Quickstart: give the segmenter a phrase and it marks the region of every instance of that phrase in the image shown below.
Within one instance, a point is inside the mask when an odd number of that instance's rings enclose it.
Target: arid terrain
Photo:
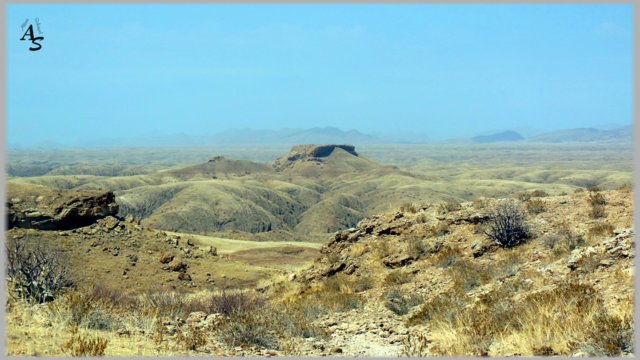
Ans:
[[[10,262],[18,269],[8,279],[7,350],[10,355],[327,355],[336,356],[523,355],[616,356],[633,354],[634,254],[632,159],[630,142],[548,143],[519,143],[418,145],[311,145],[253,148],[159,148],[32,151],[9,151],[6,243]],[[36,267],[35,285],[19,270]],[[498,227],[506,216],[511,222],[504,238]]]

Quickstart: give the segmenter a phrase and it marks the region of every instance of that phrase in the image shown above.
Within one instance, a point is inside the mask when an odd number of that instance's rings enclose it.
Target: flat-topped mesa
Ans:
[[[215,162],[224,160],[226,159],[222,156],[216,156],[207,161],[210,162],[208,163]]]
[[[336,148],[343,150],[352,155],[358,157],[359,155],[355,150],[355,146],[346,144],[340,145],[335,144],[323,145],[316,145],[314,144],[310,145],[295,145],[288,154],[278,159],[273,163],[276,170],[280,171],[289,166],[293,163],[299,161],[319,161],[330,156]]]
[[[329,156],[336,148],[340,148],[353,155],[358,156],[357,152],[355,150],[355,146],[351,145],[338,145],[333,144],[329,145],[299,145],[294,147],[291,152],[298,152],[302,154],[306,154],[308,158],[309,157],[321,158]]]

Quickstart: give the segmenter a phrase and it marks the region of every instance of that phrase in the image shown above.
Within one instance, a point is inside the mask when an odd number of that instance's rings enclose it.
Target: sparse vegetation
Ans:
[[[589,216],[594,219],[598,219],[606,217],[605,205],[594,204],[596,205],[592,205],[591,209],[589,213]]]
[[[507,201],[500,202],[491,212],[490,217],[489,228],[485,234],[490,239],[500,246],[508,248],[516,246],[526,240],[528,235],[525,223],[525,216],[518,204],[512,201]]]
[[[607,236],[613,236],[614,232],[614,228],[613,225],[607,222],[598,222],[593,224],[592,224],[589,229],[589,235],[596,237]]]
[[[444,247],[432,258],[435,266],[443,268],[447,268],[453,266],[459,262],[462,256],[459,249],[455,247],[449,246]]]
[[[479,198],[475,198],[472,203],[474,208],[479,210],[480,209],[484,209],[487,205],[488,202],[486,198],[481,197]]]
[[[410,281],[410,279],[407,273],[402,270],[398,269],[392,271],[388,273],[384,279],[386,285],[389,286],[401,285]]]
[[[19,298],[28,299],[40,303],[51,301],[64,289],[71,285],[65,261],[60,253],[45,248],[39,244],[27,243],[27,239],[11,239],[6,242],[7,258],[7,275],[10,287]]]
[[[186,331],[178,331],[176,337],[176,342],[185,350],[189,351],[194,351],[203,346],[207,343],[207,338],[205,333],[203,329],[194,327],[194,325],[190,324],[186,327]],[[232,336],[238,334],[229,334]]]
[[[423,299],[419,296],[412,294],[404,294],[400,288],[392,287],[384,293],[385,307],[390,310],[397,315],[401,316],[407,314],[411,308],[420,304],[423,302]]]
[[[407,253],[414,259],[418,259],[426,253],[427,249],[426,245],[423,241],[423,239],[417,236],[412,236],[407,239],[406,249],[407,247]]]
[[[455,316],[438,318],[430,323],[432,327],[431,338],[434,343],[432,351],[439,354],[454,355],[472,354],[476,355],[490,355],[492,341],[503,338],[503,351],[513,350],[522,355],[532,355],[540,352],[543,347],[547,348],[546,352],[557,354],[568,354],[576,350],[584,343],[592,343],[591,334],[598,331],[598,326],[594,320],[601,316],[607,316],[602,301],[593,288],[585,285],[565,284],[555,289],[530,295],[519,302],[513,302],[501,295],[489,297],[483,307],[458,309]],[[619,354],[629,343],[630,335],[626,334],[626,341],[611,341],[613,353]],[[564,316],[558,317],[559,312]]]
[[[133,179],[102,179],[92,176],[11,180],[27,183],[56,184],[67,188],[117,186],[126,199],[148,215],[142,227],[136,220],[116,222],[109,232],[102,223],[70,231],[43,231],[9,230],[7,239],[19,239],[26,233],[37,235],[35,243],[55,245],[50,253],[66,254],[75,286],[59,292],[42,307],[16,297],[7,302],[9,355],[74,355],[195,356],[374,355],[373,351],[406,356],[460,355],[521,356],[618,356],[633,353],[632,249],[628,238],[631,197],[625,187],[618,191],[592,189],[560,198],[550,194],[571,193],[575,186],[595,185],[611,190],[630,180],[616,163],[595,171],[582,162],[579,171],[551,161],[537,168],[507,164],[475,168],[472,161],[461,171],[457,158],[438,152],[428,169],[417,163],[413,169],[430,180],[423,183],[412,176],[408,187],[402,175],[378,176],[373,180],[359,173],[351,178],[345,198],[332,197],[319,182],[292,172],[283,176],[244,174],[241,181],[217,172],[215,181],[203,176],[182,181],[168,173],[156,178],[151,170]],[[195,203],[225,212],[221,194],[247,212],[267,210],[272,230],[264,233],[222,232],[202,235],[197,225],[189,229],[199,234],[158,233],[159,237],[142,236],[139,227],[155,233],[153,221],[162,222],[146,195],[166,201],[196,197]],[[304,212],[313,222],[337,208],[346,213],[321,224],[322,229],[338,229],[334,243],[314,246],[231,240],[226,235],[252,240],[297,239],[287,227],[297,224],[291,219]],[[499,243],[489,236],[503,202],[492,198],[518,195],[526,202],[506,201],[518,205],[510,224],[522,225],[525,236],[495,251]],[[398,204],[407,199],[435,202],[452,199],[476,199],[472,203],[418,207],[412,203]],[[209,213],[189,212],[184,224],[172,223],[173,231],[210,218]],[[139,188],[179,187],[168,199]],[[177,281],[178,273],[167,269],[182,262],[193,280]],[[373,205],[403,211],[375,215],[360,222]],[[597,205],[607,212],[593,220],[586,219]],[[321,195],[330,206],[309,211]],[[367,338],[369,349],[353,343],[357,334]],[[534,161],[529,152],[521,151],[517,160]],[[396,199],[391,186],[403,186],[404,193]],[[465,159],[483,159],[489,150],[484,150]],[[215,258],[206,250],[212,245],[219,250]],[[300,234],[317,231],[302,224]],[[199,198],[205,188],[216,194]],[[262,207],[263,203],[278,204],[272,208]],[[330,180],[343,186],[338,176]],[[622,236],[611,239],[614,230]],[[280,220],[287,226],[275,228]],[[281,220],[276,214],[287,213]]]
[[[631,183],[626,183],[622,185],[616,189],[620,192],[626,193],[630,193],[633,189],[633,187]]]
[[[416,204],[412,203],[406,203],[400,206],[400,211],[402,212],[406,212],[414,214],[417,213],[418,209],[418,207]]]
[[[575,233],[565,226],[560,228],[554,233],[547,234],[542,237],[542,242],[547,249],[552,250],[555,255],[558,256],[566,254],[582,246],[587,245],[583,235]]]
[[[74,357],[97,356],[103,356],[108,343],[106,339],[99,337],[90,338],[79,334],[77,326],[72,326],[68,328],[71,336],[61,347],[62,351]]]
[[[428,345],[429,341],[427,337],[424,333],[420,332],[413,332],[409,333],[402,343],[403,347],[401,354],[402,356],[413,357],[426,357],[430,355],[428,351]]]
[[[543,201],[539,199],[532,199],[526,203],[526,207],[529,214],[536,215],[534,214],[539,214],[545,211],[545,206]]]
[[[438,213],[443,215],[451,212],[456,211],[461,209],[461,204],[458,202],[454,200],[448,200],[447,202],[443,203],[438,206]]]
[[[431,227],[430,231],[430,235],[434,237],[437,237],[446,235],[450,232],[450,228],[448,224],[444,222],[438,222],[437,225]]]

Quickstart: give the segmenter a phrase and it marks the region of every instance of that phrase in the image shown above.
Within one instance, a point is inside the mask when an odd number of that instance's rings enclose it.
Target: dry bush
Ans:
[[[408,274],[404,271],[397,269],[390,272],[385,276],[384,280],[384,284],[387,286],[401,285],[406,283],[410,281],[409,274]]]
[[[407,314],[411,308],[423,303],[423,298],[414,294],[407,294],[398,288],[394,287],[386,291],[383,297],[385,301],[384,303],[385,307],[397,315],[401,316]]]
[[[474,199],[472,203],[474,208],[477,209],[484,209],[488,204],[488,203],[487,199],[480,197],[482,198],[478,198]]]
[[[285,356],[294,357],[298,357],[296,358],[302,357],[303,353],[301,349],[304,345],[305,341],[300,339],[294,338],[288,338],[281,342],[282,352]]]
[[[412,357],[425,357],[430,356],[428,349],[429,340],[425,334],[421,332],[411,332],[403,339],[402,344],[401,356]]]
[[[460,203],[454,200],[449,200],[445,203],[439,204],[437,210],[438,214],[442,215],[446,214],[450,212],[459,210],[462,208]]]
[[[619,192],[626,193],[630,193],[633,189],[633,187],[631,183],[626,183],[622,185],[617,189]]]
[[[561,241],[562,237],[560,234],[556,233],[551,233],[553,234],[545,234],[541,239],[541,240],[543,244],[546,249],[551,250],[555,248],[556,244],[557,244]]]
[[[440,293],[428,301],[422,304],[419,310],[408,319],[408,324],[411,325],[424,324],[436,319],[453,321],[456,315],[463,311],[468,301],[466,294],[460,292],[459,289],[449,289],[448,291]]]
[[[305,307],[303,303],[290,303],[286,305],[285,304],[275,305],[269,308],[272,318],[271,323],[277,334],[286,334],[289,338],[294,337],[311,338],[309,337],[320,338],[328,338],[328,333],[324,329],[313,324],[313,320],[317,318],[317,313],[314,308]]]
[[[547,197],[548,195],[548,193],[543,190],[535,190],[530,193],[531,195],[531,197]]]
[[[427,252],[427,248],[423,241],[420,237],[413,235],[415,236],[409,236],[406,240],[406,250],[409,256],[414,259],[418,259],[423,256]]]
[[[462,258],[454,266],[450,268],[450,276],[452,279],[454,284],[454,288],[457,288],[464,292],[468,292],[479,286],[487,283],[493,279],[496,270],[494,266],[484,265],[472,260]]]
[[[440,222],[436,225],[431,227],[429,231],[431,237],[438,237],[446,235],[450,233],[451,232],[449,224],[445,222]]]
[[[488,229],[485,233],[486,236],[500,246],[508,248],[513,247],[523,242],[527,239],[528,235],[525,223],[525,215],[517,202],[507,200],[500,203],[494,207],[489,215]]]
[[[600,261],[602,260],[602,256],[598,254],[594,254],[590,256],[584,257],[578,262],[579,269],[579,273],[583,275],[587,275],[593,273],[600,265]]]
[[[349,254],[351,257],[355,257],[357,258],[362,256],[370,250],[369,245],[365,242],[358,242],[354,244],[349,248]]]
[[[177,293],[172,291],[165,291],[163,292],[147,292],[137,298],[135,308],[142,314],[146,316],[160,316],[172,318],[188,315],[188,309],[185,308],[187,304],[183,295]]]
[[[582,350],[587,352],[588,356],[620,356],[623,352],[628,353],[633,353],[633,337],[634,329],[632,317],[628,316],[624,318],[615,317],[603,312],[594,317],[594,325],[586,332],[586,338],[582,346]]]
[[[97,309],[88,312],[84,321],[83,326],[89,329],[101,330],[106,331],[114,331],[118,329],[122,326],[122,321],[116,316],[107,311]]]
[[[224,290],[218,294],[213,294],[203,299],[191,302],[188,306],[188,312],[201,311],[209,314],[214,313],[219,313],[228,316],[235,314],[240,314],[258,311],[266,306],[265,300],[247,291],[230,291]]]
[[[606,205],[606,200],[603,195],[599,192],[598,191],[590,190],[590,193],[588,199],[589,204],[593,206],[599,205],[602,206]]]
[[[342,274],[338,274],[329,278],[324,282],[306,291],[296,302],[308,311],[315,313],[316,315],[325,314],[333,312],[341,312],[359,308],[362,302],[357,292],[359,288],[358,284],[361,280],[357,278]]]
[[[421,213],[417,215],[415,219],[416,223],[420,224],[424,224],[424,223],[428,222],[429,218],[425,213]]]
[[[75,357],[96,356],[103,356],[109,340],[100,337],[90,338],[79,335],[77,326],[71,326],[69,329],[71,336],[68,340],[63,343],[61,350],[65,353]]]
[[[354,280],[353,281],[353,290],[355,293],[359,293],[368,290],[372,289],[374,286],[374,281],[372,277],[370,276],[356,276]]]
[[[230,347],[256,346],[262,348],[275,348],[278,344],[278,340],[271,327],[273,325],[272,320],[268,313],[264,312],[257,312],[253,313],[239,313],[232,316],[228,321],[224,322],[219,331],[223,341]]]
[[[207,341],[206,333],[203,329],[197,328],[194,325],[190,324],[186,327],[186,331],[181,330],[176,333],[175,341],[181,346],[183,350],[188,351],[194,351],[198,348],[206,345]]]
[[[19,298],[42,303],[53,300],[62,290],[71,286],[67,266],[67,262],[59,252],[50,249],[46,249],[40,244],[27,244],[26,239],[8,239],[6,244],[7,258],[7,275],[9,286]]]
[[[539,214],[545,211],[545,205],[543,201],[539,199],[532,199],[526,203],[526,207],[529,214]]]
[[[571,355],[581,344],[596,342],[589,336],[594,330],[599,314],[606,313],[603,300],[599,296],[595,289],[587,285],[572,283],[564,283],[550,290],[535,293],[516,301],[509,299],[508,290],[499,290],[496,294],[483,296],[479,305],[469,308],[458,308],[453,316],[432,319],[430,336],[434,343],[432,350],[435,354],[450,355],[488,355],[492,344],[500,342],[500,352],[491,355],[499,355],[505,352],[515,351],[522,355],[531,355],[547,346],[554,354]],[[609,334],[617,332],[604,330]]]
[[[166,330],[162,320],[160,318],[156,318],[154,322],[152,332],[152,336],[153,340],[156,345],[160,345],[165,339]]]
[[[447,268],[455,265],[462,257],[462,255],[459,248],[451,246],[452,245],[448,245],[443,247],[436,255],[431,258],[434,265],[441,268]]]
[[[418,211],[418,207],[416,204],[410,203],[406,203],[402,205],[401,204],[400,211],[403,212],[415,213]]]
[[[134,305],[135,299],[125,294],[121,289],[113,288],[108,287],[103,284],[97,284],[93,286],[89,295],[90,300],[94,302],[100,302],[111,305],[125,307]]]
[[[541,239],[545,247],[549,250],[553,250],[553,253],[558,256],[563,255],[587,244],[582,235],[573,233],[566,225],[562,225],[555,233],[545,234]]]
[[[389,246],[389,242],[387,239],[379,238],[374,242],[372,244],[372,248],[374,249],[376,256],[377,257],[381,259],[386,257],[390,255],[391,253],[391,247]],[[338,254],[335,254],[336,262],[341,260]],[[333,263],[335,262],[331,262],[329,263]]]
[[[65,322],[71,325],[80,326],[83,322],[89,312],[93,307],[93,303],[89,297],[85,294],[80,292],[73,292],[66,295],[63,304],[65,305],[68,316]]]
[[[614,234],[614,229],[613,225],[607,222],[598,222],[593,224],[592,224],[589,229],[589,235],[594,237],[609,236],[613,236]]]
[[[560,235],[560,240],[553,249],[555,255],[563,255],[572,251],[578,248],[586,245],[586,241],[582,235],[573,233],[573,232],[567,229],[563,229],[558,232],[559,237]]]
[[[606,217],[605,206],[596,204],[594,206],[593,204],[589,213],[589,216],[594,219],[602,218]]]

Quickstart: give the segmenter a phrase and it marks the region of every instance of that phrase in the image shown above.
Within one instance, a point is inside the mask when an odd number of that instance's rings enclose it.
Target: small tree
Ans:
[[[53,300],[59,291],[71,285],[68,276],[68,271],[65,263],[59,253],[45,249],[41,245],[37,244],[30,246],[26,245],[26,240],[20,239],[7,241],[7,275],[9,283],[18,297],[35,301],[38,303],[42,303]]]
[[[489,221],[489,229],[485,233],[486,236],[500,246],[508,248],[513,247],[525,241],[528,235],[526,227],[524,223],[525,219],[525,215],[518,203],[512,200],[508,200],[500,203],[491,211]]]

